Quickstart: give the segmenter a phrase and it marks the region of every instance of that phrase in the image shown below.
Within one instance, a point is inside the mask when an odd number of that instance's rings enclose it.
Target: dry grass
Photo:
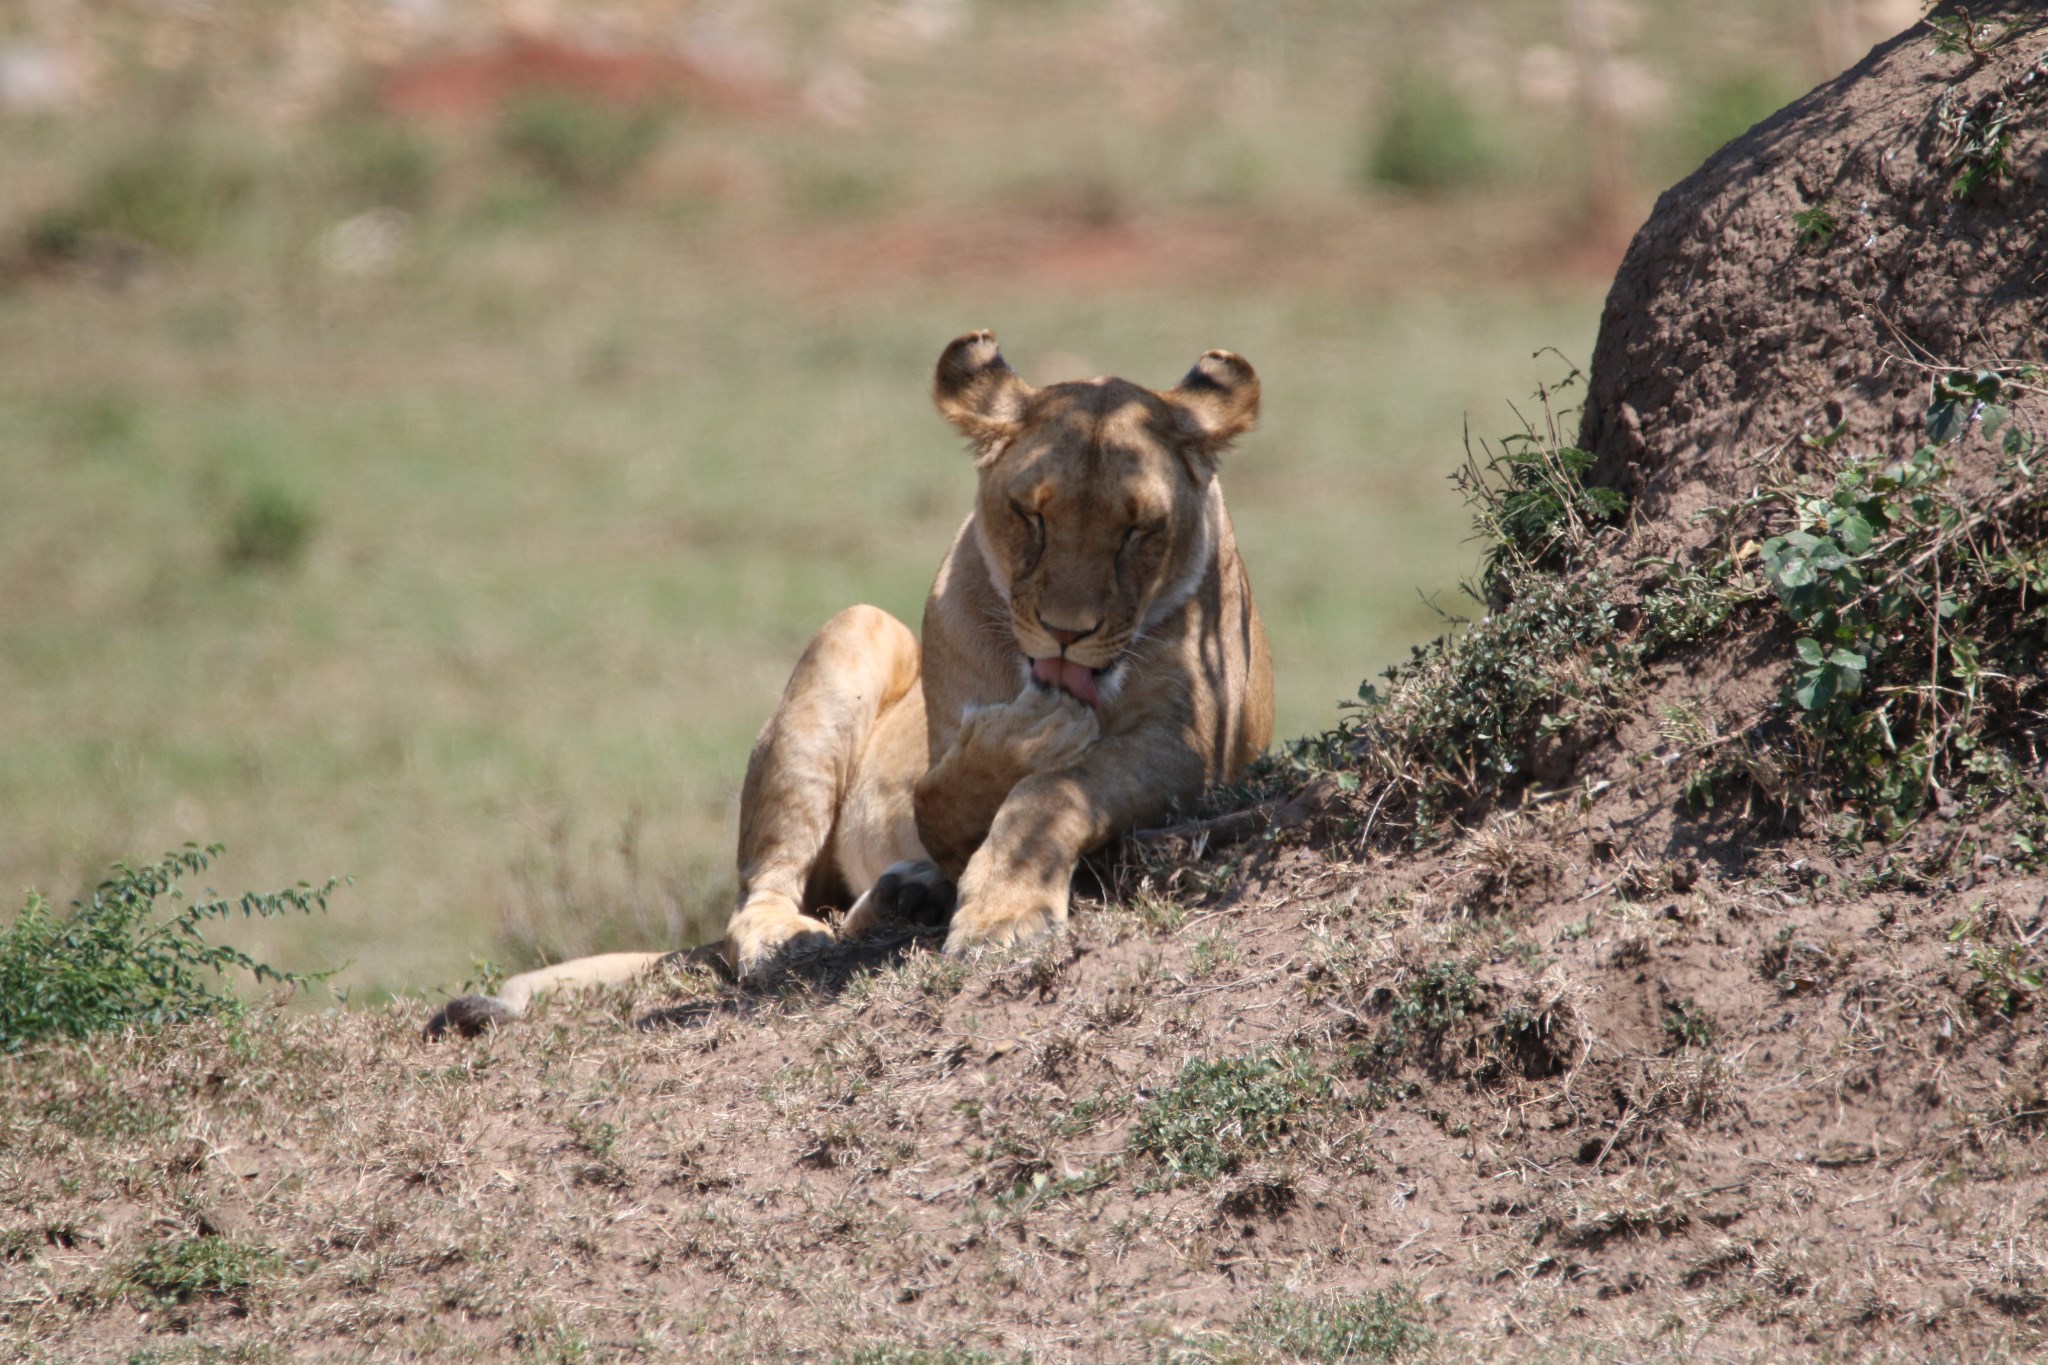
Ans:
[[[1760,969],[1781,925],[1709,870],[1684,892],[1686,933],[1649,934],[1640,957],[1617,961],[1601,914],[1588,934],[1578,888],[1606,873],[1592,837],[1552,830],[1546,878],[1504,917],[1474,918],[1418,883],[1469,888],[1476,869],[1522,866],[1506,822],[1430,860],[1361,865],[1252,852],[1253,878],[1148,919],[1132,907],[1082,906],[1071,942],[963,968],[915,940],[838,959],[770,994],[742,993],[695,968],[644,990],[547,1003],[517,1027],[470,1044],[421,1042],[422,1005],[316,1016],[292,1009],[26,1052],[0,1079],[0,1249],[8,1270],[0,1338],[26,1358],[385,1358],[962,1360],[1326,1360],[1348,1340],[1381,1342],[1388,1358],[1922,1358],[1931,1350],[2016,1361],[2046,1345],[2035,1210],[2048,1191],[2036,1135],[2047,1052],[2030,1013],[1986,1008],[1947,909],[1829,899],[1803,913],[1866,947],[1814,988],[1783,986]],[[2043,888],[2012,882],[1962,918],[1976,933],[2009,935]]]

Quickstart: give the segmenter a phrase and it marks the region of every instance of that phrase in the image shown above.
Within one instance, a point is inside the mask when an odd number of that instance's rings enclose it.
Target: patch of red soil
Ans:
[[[476,51],[440,53],[415,59],[384,74],[376,83],[374,99],[381,110],[404,118],[466,123],[490,118],[515,100],[536,94],[568,95],[612,106],[632,108],[674,104],[758,117],[791,112],[796,102],[788,93],[672,53],[609,50],[537,37],[509,37]]]
[[[991,279],[1088,287],[1201,289],[1221,280],[1240,290],[1300,289],[1304,284],[1363,293],[1411,294],[1483,288],[1493,279],[1523,289],[1532,273],[1549,278],[1581,269],[1556,243],[1554,204],[1524,196],[1502,195],[1451,225],[1436,204],[1376,202],[1320,217],[1235,211],[1089,211],[1055,199],[1011,204],[997,211],[922,212],[765,237],[756,246],[771,273],[820,294],[853,294],[906,286],[982,285]]]

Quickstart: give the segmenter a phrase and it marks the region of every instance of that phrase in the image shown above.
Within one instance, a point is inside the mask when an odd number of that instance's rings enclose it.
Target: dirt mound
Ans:
[[[1846,423],[1846,442],[1868,452],[1903,453],[1918,444],[1930,370],[2042,358],[2043,288],[2048,279],[2048,197],[2041,194],[2042,130],[2048,123],[2048,20],[2035,4],[2006,3],[1973,11],[1979,51],[1941,52],[1937,32],[1916,26],[1727,146],[1663,197],[1629,249],[1605,305],[1580,443],[1599,457],[1599,478],[1629,494],[1653,540],[1686,537],[1693,512],[1743,496],[1772,451]]]

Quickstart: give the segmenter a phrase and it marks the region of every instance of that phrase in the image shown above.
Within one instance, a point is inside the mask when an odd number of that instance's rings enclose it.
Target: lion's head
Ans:
[[[1255,424],[1260,385],[1249,363],[1226,351],[1203,355],[1176,388],[1161,393],[1114,377],[1031,388],[1005,363],[990,331],[963,336],[948,346],[937,367],[933,397],[941,413],[969,439],[980,474],[974,530],[992,582],[1007,603],[1011,631],[1033,677],[1098,707],[1121,686],[1121,667],[1144,634],[1189,600],[1215,559],[1223,512],[1215,473],[1222,448]]]

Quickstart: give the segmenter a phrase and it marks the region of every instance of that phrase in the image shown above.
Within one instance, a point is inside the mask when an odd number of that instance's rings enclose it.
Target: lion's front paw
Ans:
[[[1041,940],[1058,931],[1065,922],[1067,909],[1064,886],[1056,894],[1026,886],[987,887],[970,897],[963,889],[961,904],[954,914],[945,946],[946,954],[959,957],[979,948],[1019,945]]]
[[[796,960],[816,953],[831,945],[835,938],[829,926],[800,912],[794,903],[782,896],[762,895],[750,899],[728,922],[725,944],[725,958],[742,983],[755,984],[769,979]]]
[[[1065,692],[1029,685],[1021,695],[1009,703],[978,709],[964,721],[957,744],[962,751],[979,751],[1022,775],[1053,770],[1070,764],[1100,738],[1100,723],[1094,710]]]

